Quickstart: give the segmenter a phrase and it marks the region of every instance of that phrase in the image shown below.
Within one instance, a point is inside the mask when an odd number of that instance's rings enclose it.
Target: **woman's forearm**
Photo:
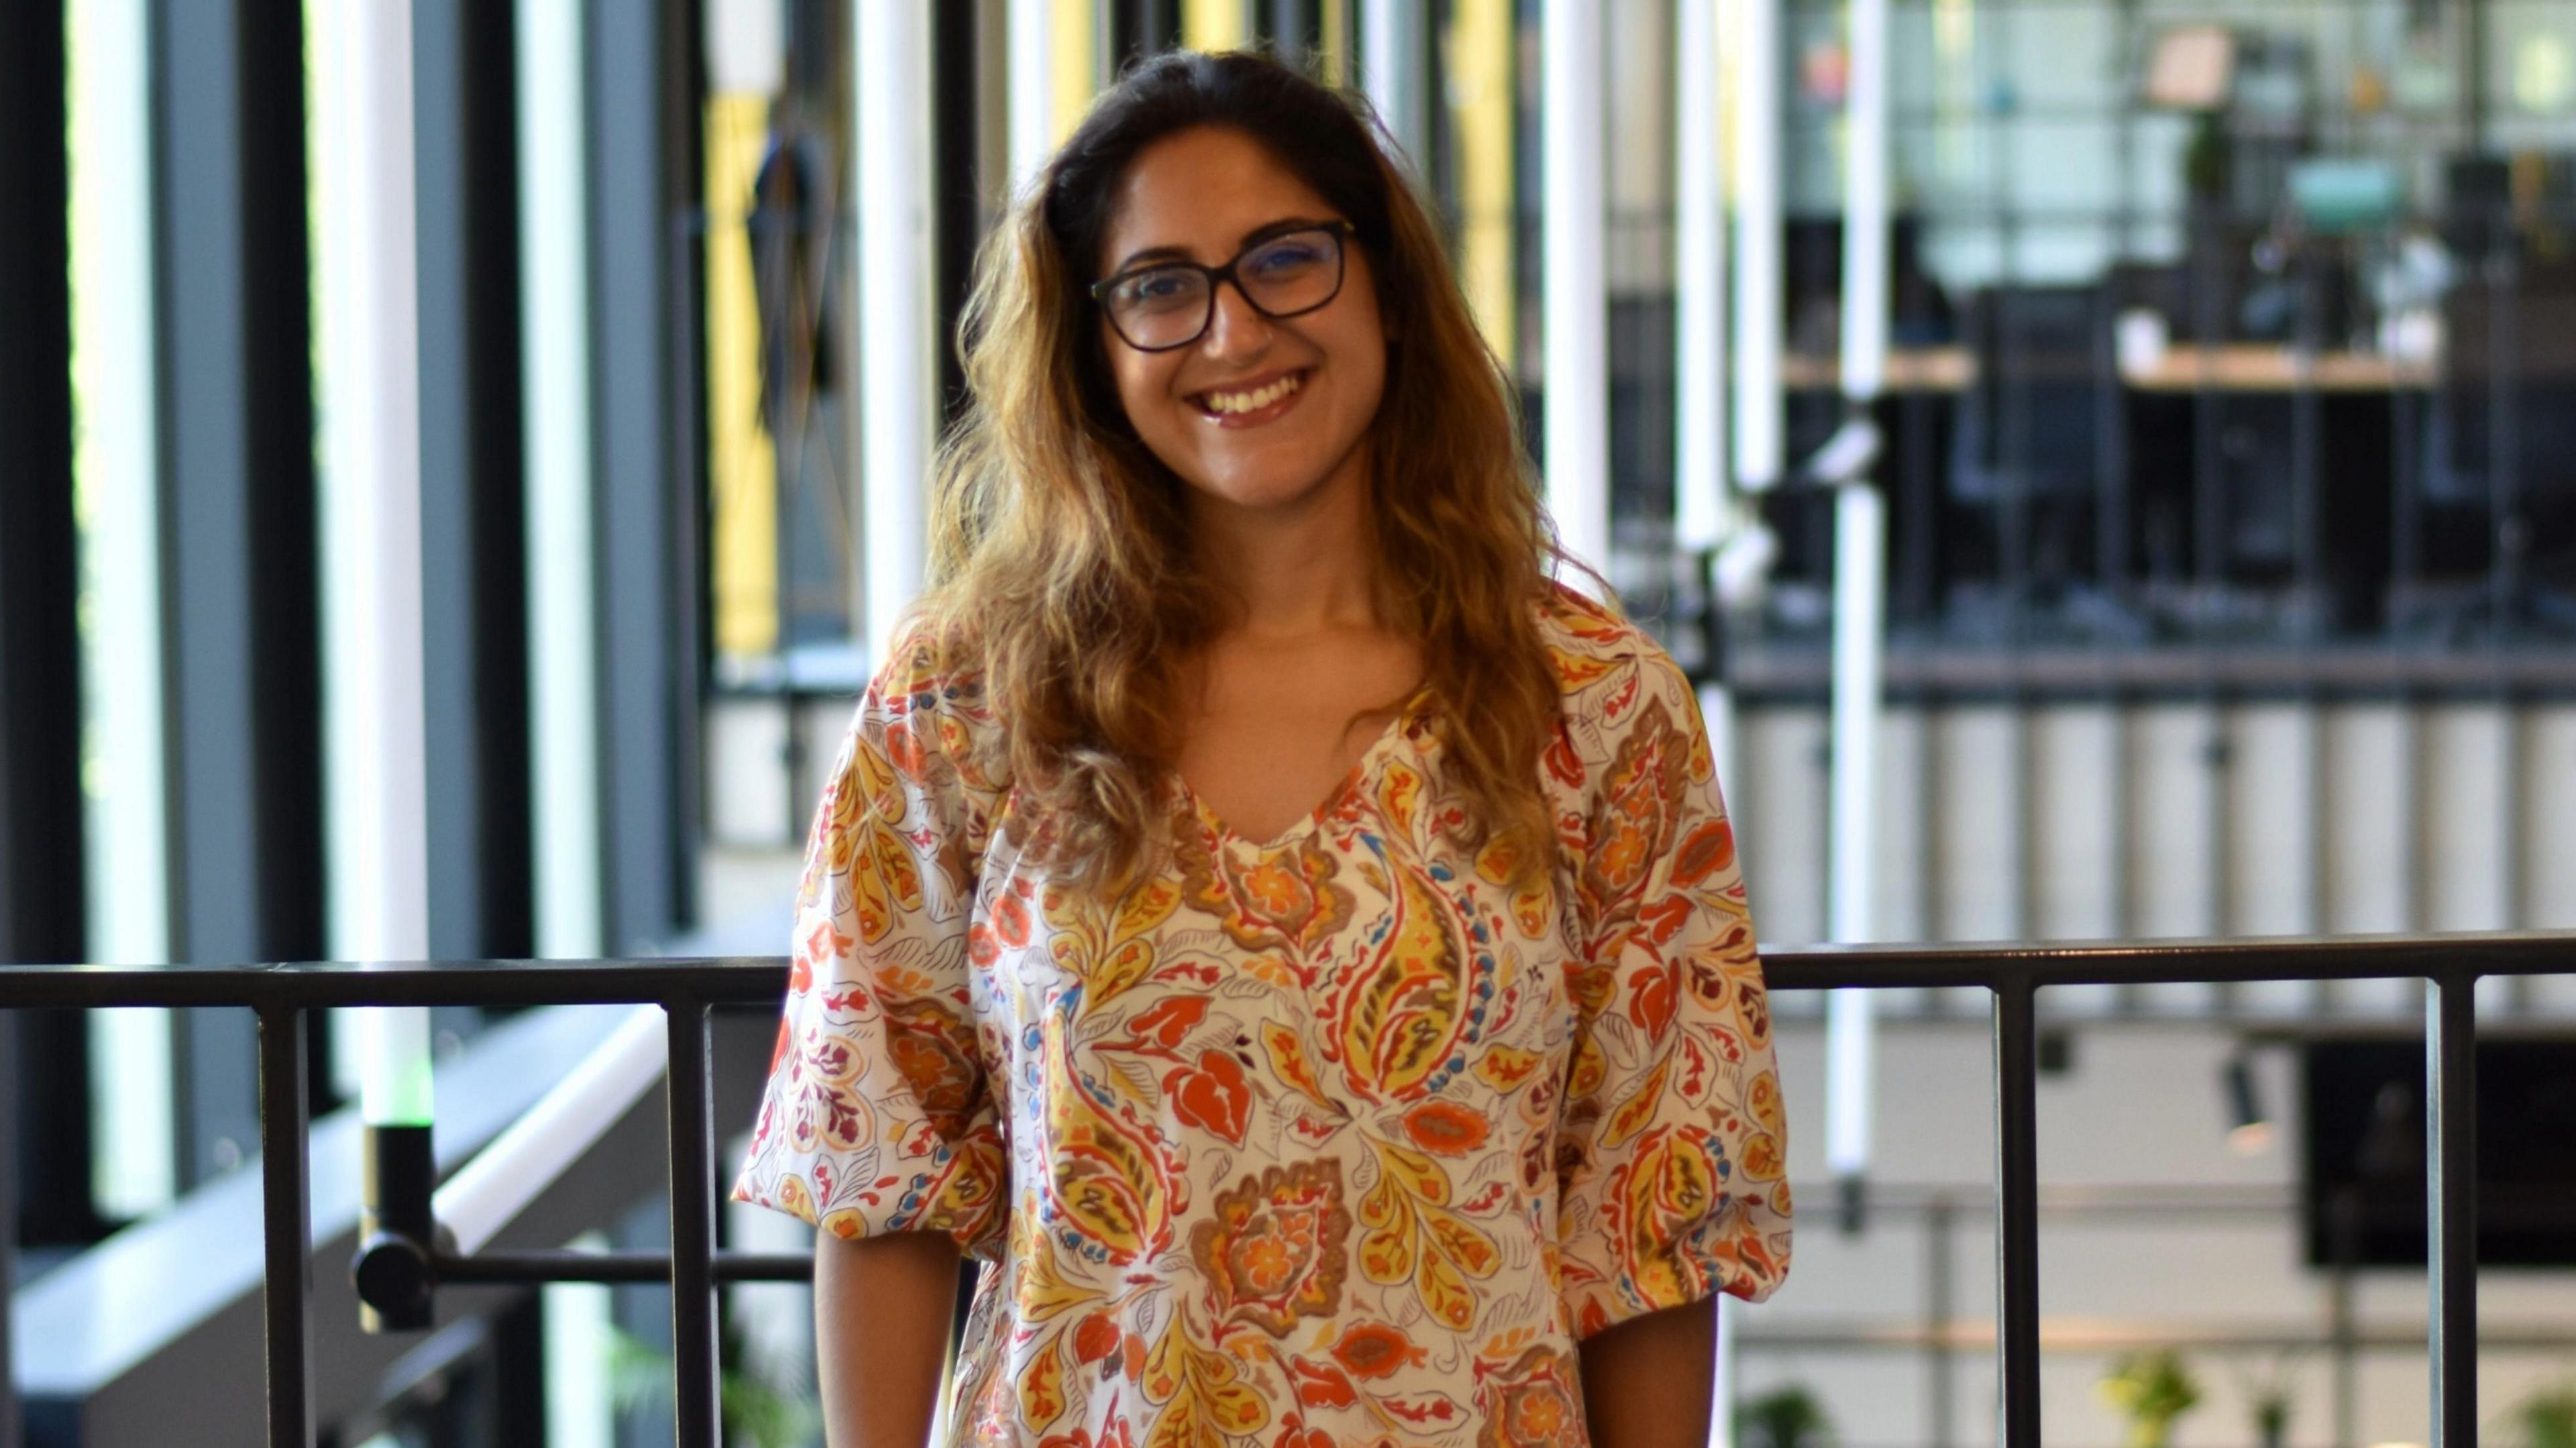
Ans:
[[[817,1238],[814,1273],[819,1397],[824,1411],[827,1448],[923,1448],[932,1425],[954,1312],[960,1254],[951,1238],[932,1232],[905,1232],[849,1242],[825,1233]]]
[[[1716,1327],[1715,1302],[1711,1300],[1633,1318],[1584,1340],[1578,1346],[1591,1442],[1598,1448],[1704,1448],[1708,1441]]]

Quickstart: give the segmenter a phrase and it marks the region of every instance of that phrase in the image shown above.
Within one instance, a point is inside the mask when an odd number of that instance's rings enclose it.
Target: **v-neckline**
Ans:
[[[1426,678],[1394,708],[1393,714],[1352,766],[1322,800],[1268,839],[1256,841],[1238,832],[1211,807],[1175,764],[1168,773],[1202,825],[1222,842],[1265,854],[1284,848],[1317,827],[1362,787],[1368,774],[1384,754],[1408,734],[1430,693],[1430,683]]]

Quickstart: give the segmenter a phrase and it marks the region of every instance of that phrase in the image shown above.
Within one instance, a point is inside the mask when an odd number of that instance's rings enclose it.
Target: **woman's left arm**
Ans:
[[[1645,1314],[1588,1337],[1578,1345],[1587,1420],[1594,1448],[1704,1448],[1710,1438],[1710,1414],[1716,1330],[1716,1305],[1713,1299]]]

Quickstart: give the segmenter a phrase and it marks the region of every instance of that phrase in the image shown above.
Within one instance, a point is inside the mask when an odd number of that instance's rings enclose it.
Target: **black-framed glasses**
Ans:
[[[1336,298],[1345,272],[1345,239],[1353,228],[1349,222],[1335,221],[1302,226],[1258,240],[1218,268],[1182,261],[1153,262],[1120,273],[1093,285],[1090,291],[1123,341],[1140,351],[1174,350],[1198,341],[1211,323],[1218,284],[1230,282],[1255,310],[1272,319],[1290,318],[1320,309]]]

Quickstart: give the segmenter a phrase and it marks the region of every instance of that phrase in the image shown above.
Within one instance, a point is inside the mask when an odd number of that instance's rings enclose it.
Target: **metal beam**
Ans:
[[[926,552],[927,482],[935,420],[936,193],[930,135],[932,38],[928,15],[913,6],[862,6],[854,28],[856,91],[854,194],[868,198],[859,215],[861,404],[864,412],[862,490],[866,546],[866,603],[860,636],[872,669],[882,657],[897,619],[922,588]]]
[[[171,953],[210,963],[310,957],[323,953],[320,691],[306,219],[303,23],[297,0],[158,0],[152,13],[157,99],[155,238],[161,291],[159,357],[170,776],[177,882]],[[182,1185],[237,1165],[258,1139],[249,1020],[194,1012],[177,1023]]]
[[[432,958],[510,957],[531,954],[530,840],[518,295],[514,48],[508,9],[464,0],[412,0],[423,649],[426,714],[428,945]]]
[[[0,311],[0,456],[6,456],[9,481],[0,491],[0,960],[77,961],[84,951],[79,649],[75,625],[78,551],[73,504],[73,431],[65,131],[64,12],[46,5],[0,29],[0,126],[28,143],[0,149],[0,274],[17,279],[9,305]]]
[[[1360,5],[1359,67],[1363,89],[1382,123],[1419,179],[1430,175],[1431,91],[1429,0],[1356,0]]]
[[[526,652],[530,749],[533,952],[542,958],[596,955],[605,941],[599,719],[601,713],[594,378],[589,70],[582,9],[570,0],[529,0],[517,7],[513,72],[516,79],[519,249],[525,285],[519,290],[524,463],[525,575],[528,585]]]
[[[1603,16],[1589,0],[1550,0],[1544,11],[1543,173],[1545,177],[1543,439],[1546,492],[1566,552],[1607,576],[1610,566],[1610,478],[1608,339],[1604,178],[1605,134]]]
[[[83,814],[80,763],[80,658],[76,627],[78,536],[74,521],[64,7],[38,5],[0,29],[0,127],[26,143],[0,148],[0,273],[19,280],[9,306],[0,310],[0,455],[8,458],[9,481],[0,488],[0,960],[70,962],[85,957]],[[80,1017],[0,1011],[0,1448],[19,1448],[23,1420],[10,1364],[16,1248],[22,1232],[18,1182],[23,1154],[41,1197],[87,1203],[86,1121],[60,1107],[20,1119],[19,1099],[79,1102],[85,1097]],[[48,1049],[31,1049],[41,1031]],[[50,1064],[53,1080],[34,1076]]]
[[[693,713],[697,623],[694,523],[699,508],[695,361],[683,338],[700,293],[695,245],[685,221],[699,182],[694,74],[695,28],[684,0],[600,0],[587,7],[592,375],[596,458],[596,554],[601,839],[606,889],[605,941],[613,948],[636,949],[667,939],[687,920],[695,849],[693,765],[681,746]]]

